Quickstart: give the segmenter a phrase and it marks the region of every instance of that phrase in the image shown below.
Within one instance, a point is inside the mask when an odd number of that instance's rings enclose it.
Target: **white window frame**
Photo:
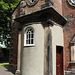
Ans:
[[[75,4],[75,2],[72,0],[70,1]]]
[[[71,62],[69,63],[75,63],[75,34],[74,34],[71,39],[70,44],[70,54],[71,58],[70,56],[71,59],[70,60]]]
[[[75,45],[74,45],[72,46],[71,47],[71,62],[75,62]]]
[[[34,30],[32,27],[28,27],[28,29],[27,27],[24,33],[24,46],[35,46],[34,42],[35,40],[34,33],[35,35]],[[31,37],[30,35],[30,37],[28,40],[29,41],[30,38],[30,40],[31,41],[31,39],[34,39],[33,40],[33,44],[31,44],[31,43],[30,41],[30,44],[29,43],[27,44],[26,40],[27,42],[27,31],[30,29],[33,30],[33,38],[32,38]]]

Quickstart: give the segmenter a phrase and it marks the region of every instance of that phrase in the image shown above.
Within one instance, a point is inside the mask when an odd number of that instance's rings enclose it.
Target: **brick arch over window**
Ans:
[[[70,44],[70,51],[71,53],[70,54],[71,58],[71,62],[74,62],[75,64],[75,34],[74,34],[71,39]]]
[[[75,34],[74,34],[71,39],[70,43],[75,43]]]
[[[24,45],[27,46],[33,46],[34,44],[34,29],[31,27],[27,27],[29,28],[26,28],[24,35]]]

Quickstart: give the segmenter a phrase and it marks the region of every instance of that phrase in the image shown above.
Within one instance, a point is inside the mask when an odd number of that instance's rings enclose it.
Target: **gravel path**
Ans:
[[[0,67],[0,75],[15,75],[9,71],[7,71],[9,70],[4,67]]]

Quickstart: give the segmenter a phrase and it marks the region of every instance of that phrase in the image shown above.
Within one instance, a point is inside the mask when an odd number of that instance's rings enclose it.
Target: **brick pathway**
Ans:
[[[15,75],[9,71],[7,71],[9,70],[4,67],[0,67],[0,75]]]

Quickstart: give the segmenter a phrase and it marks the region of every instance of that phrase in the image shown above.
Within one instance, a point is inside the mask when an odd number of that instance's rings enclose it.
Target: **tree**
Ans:
[[[17,5],[20,1],[21,0],[0,0],[0,42],[5,41],[5,43],[8,47],[10,45],[10,41],[11,35],[10,37],[11,31],[11,17],[12,11]]]

